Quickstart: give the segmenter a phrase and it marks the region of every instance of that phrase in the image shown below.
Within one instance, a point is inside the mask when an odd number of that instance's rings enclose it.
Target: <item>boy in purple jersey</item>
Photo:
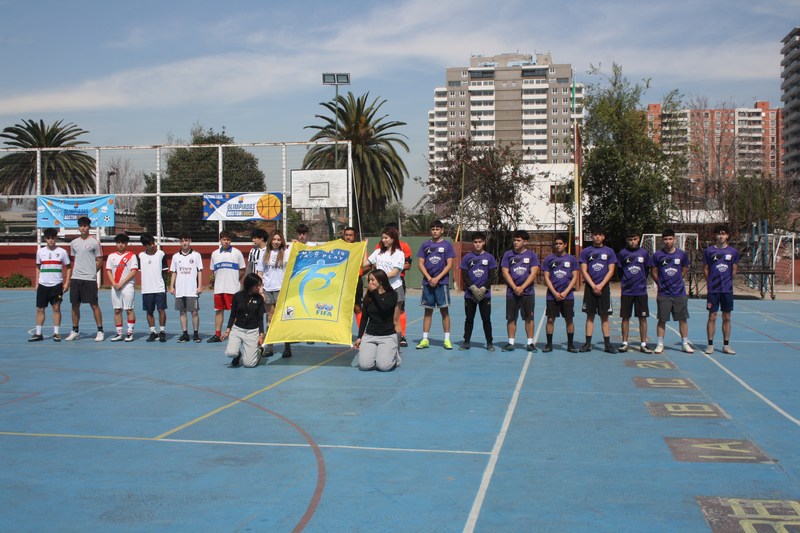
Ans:
[[[664,343],[665,327],[671,313],[673,320],[679,321],[679,330],[682,340],[682,350],[688,354],[694,352],[688,338],[688,299],[685,286],[684,277],[689,265],[689,259],[685,252],[677,248],[675,244],[675,232],[669,228],[662,231],[663,248],[655,252],[652,259],[651,275],[658,287],[657,306],[657,345],[655,349],[656,355],[664,352]]]
[[[630,319],[634,311],[639,320],[639,328],[641,345],[640,349],[642,353],[653,353],[647,346],[647,317],[649,317],[649,309],[647,289],[647,281],[652,265],[649,251],[640,247],[640,238],[637,232],[631,231],[626,236],[627,247],[619,252],[618,259],[618,266],[621,271],[621,303],[620,308],[622,343],[618,351],[625,353],[628,349],[628,342],[630,327]]]
[[[703,254],[704,273],[707,281],[707,307],[709,314],[707,325],[708,344],[705,350],[705,354],[712,354],[714,350],[713,341],[718,310],[721,308],[722,312],[723,353],[732,355],[736,353],[729,344],[731,331],[731,313],[733,309],[733,279],[738,271],[739,254],[737,250],[728,244],[729,232],[727,226],[718,226],[713,229],[716,237],[716,244],[708,247]]]
[[[423,276],[423,281],[421,305],[424,309],[423,328],[423,338],[415,348],[420,349],[427,349],[430,345],[428,337],[432,321],[433,311],[437,306],[440,310],[444,334],[444,341],[443,345],[446,350],[451,350],[449,306],[449,273],[453,267],[456,255],[452,244],[443,238],[443,225],[441,221],[436,220],[430,225],[431,239],[422,244],[417,255],[419,268]]]
[[[567,237],[560,235],[553,240],[553,252],[544,260],[542,268],[546,285],[548,289],[546,296],[546,313],[547,319],[546,330],[547,342],[542,351],[551,353],[555,319],[560,315],[564,317],[568,342],[567,350],[572,353],[577,353],[578,349],[574,345],[574,290],[578,283],[579,277],[578,260],[573,256],[566,253]]]
[[[586,321],[586,341],[579,351],[584,353],[592,350],[592,340],[595,315],[600,315],[601,321],[601,328],[604,339],[604,351],[613,354],[617,353],[610,340],[610,324],[609,317],[613,312],[611,301],[609,284],[614,274],[617,260],[616,255],[612,249],[604,244],[605,236],[605,230],[598,228],[592,231],[593,246],[584,249],[581,253],[579,262],[582,275],[586,283],[582,309],[587,316]]]
[[[474,250],[466,254],[460,264],[465,292],[464,299],[465,311],[464,340],[459,350],[469,350],[476,312],[479,309],[486,341],[486,350],[494,351],[491,321],[491,272],[497,269],[497,263],[494,257],[484,249],[486,242],[486,235],[481,232],[475,232],[472,239]]]
[[[502,351],[506,352],[514,350],[517,315],[521,316],[525,322],[525,329],[527,336],[527,350],[531,352],[537,352],[533,339],[534,333],[534,285],[535,279],[540,269],[538,257],[535,253],[527,249],[529,234],[523,230],[518,230],[513,233],[513,249],[504,253],[501,262],[501,270],[507,286],[506,314],[508,338],[508,344],[503,347]]]

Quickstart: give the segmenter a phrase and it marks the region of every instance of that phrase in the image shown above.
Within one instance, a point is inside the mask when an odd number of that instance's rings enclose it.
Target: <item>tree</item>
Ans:
[[[192,131],[191,147],[174,149],[167,157],[166,168],[161,185],[161,193],[218,192],[218,146],[199,148],[195,145],[222,145],[232,144],[235,140],[223,131],[219,133],[196,126]],[[188,232],[194,240],[217,240],[218,222],[203,222],[202,198],[198,196],[163,196],[161,202],[163,235],[177,237],[183,232]],[[223,172],[223,192],[255,192],[264,190],[264,174],[258,167],[258,159],[240,147],[224,147],[222,160]],[[139,223],[155,234],[156,209],[155,197],[144,197],[137,203],[137,216]],[[150,174],[145,176],[145,193],[156,193],[156,175]],[[233,231],[244,231],[249,228],[248,224],[237,222],[226,222],[226,228]]]
[[[78,150],[41,151],[41,193],[49,195],[67,194],[82,194],[94,190],[95,162],[94,158]],[[4,128],[0,136],[8,140],[3,143],[14,148],[71,148],[88,144],[78,138],[88,132],[71,123],[56,122],[48,126],[41,119],[38,123],[29,119],[13,126]],[[34,151],[10,153],[0,159],[0,192],[9,195],[26,195],[37,193],[37,157]]]
[[[725,216],[732,228],[744,229],[754,222],[766,220],[770,229],[777,228],[788,229],[794,193],[787,180],[765,177],[759,174],[741,173],[733,179],[726,180],[721,189],[722,206]]]
[[[137,196],[144,191],[145,183],[145,173],[141,170],[135,170],[132,160],[119,157],[112,157],[105,165],[105,170],[101,172],[101,177],[106,178],[106,183],[101,183],[101,191],[107,194],[116,194],[116,209],[119,211],[132,211],[135,207],[137,203]]]
[[[317,131],[309,141],[350,141],[352,145],[354,192],[354,206],[357,201],[362,214],[380,213],[390,202],[402,200],[404,182],[409,175],[406,167],[397,150],[397,146],[409,153],[409,148],[404,140],[405,136],[394,131],[398,127],[405,126],[406,122],[386,121],[388,115],[377,115],[386,100],[378,101],[378,97],[368,104],[369,93],[356,97],[349,91],[346,96],[340,95],[337,100],[320,103],[331,115],[314,115],[324,123],[305,127]],[[323,145],[311,147],[304,158],[303,169],[324,169],[345,168],[346,150],[345,146]]]
[[[508,233],[521,222],[526,207],[521,192],[531,188],[535,176],[527,171],[523,165],[521,154],[508,145],[499,146],[481,146],[470,138],[460,138],[449,146],[444,162],[430,167],[428,179],[422,183],[430,189],[427,203],[436,205],[436,211],[441,217],[455,221],[462,227],[478,228],[492,234],[487,249],[498,257],[506,247]]]
[[[621,65],[613,64],[611,74],[607,76],[594,67],[591,74],[602,76],[603,82],[589,85],[585,105],[588,117],[584,129],[584,138],[588,147],[582,176],[584,193],[587,197],[585,220],[587,229],[600,226],[606,230],[609,245],[620,246],[624,243],[624,233],[628,230],[656,232],[661,230],[668,220],[672,208],[671,191],[682,174],[683,161],[680,156],[667,154],[648,136],[646,114],[639,104],[648,84],[632,84],[623,74]],[[669,110],[676,108],[677,93],[668,94],[664,107]]]

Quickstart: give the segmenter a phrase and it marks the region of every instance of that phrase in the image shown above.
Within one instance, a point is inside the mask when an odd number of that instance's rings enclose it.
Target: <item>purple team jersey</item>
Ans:
[[[668,253],[662,249],[655,252],[652,258],[652,262],[654,267],[658,268],[658,294],[666,296],[682,296],[686,295],[685,283],[683,277],[683,268],[689,267],[689,260],[684,251],[676,248],[674,252]]]
[[[463,284],[465,288],[475,285],[478,287],[485,287],[489,290],[489,274],[492,269],[497,269],[497,264],[495,258],[489,253],[484,250],[481,254],[477,255],[473,252],[467,253],[462,260],[460,266],[464,273]],[[471,301],[472,295],[469,290],[465,290],[465,298]],[[491,297],[491,291],[487,290],[486,297]]]
[[[449,241],[443,239],[437,243],[430,240],[423,242],[416,257],[424,259],[424,265],[431,277],[435,277],[439,275],[447,265],[447,259],[451,258],[455,259],[456,256],[454,248]],[[449,285],[449,272],[439,281],[438,285]],[[423,277],[423,285],[429,285],[428,280]]]
[[[580,264],[587,264],[588,272],[592,281],[596,284],[601,283],[609,271],[609,265],[616,264],[617,260],[616,254],[610,247],[604,246],[600,247],[590,246],[582,251],[580,255]]]
[[[633,250],[626,248],[621,250],[618,256],[618,266],[621,270],[621,295],[626,296],[642,296],[647,295],[647,280],[649,276],[652,265],[650,254],[646,249],[640,248]]]
[[[733,293],[733,273],[734,265],[739,262],[739,255],[737,250],[730,245],[720,249],[713,245],[705,249],[703,255],[703,264],[708,266],[708,271],[707,288],[709,293]]]
[[[504,253],[501,262],[501,268],[507,268],[514,284],[518,286],[524,283],[530,275],[532,268],[539,266],[539,260],[537,254],[527,249],[517,254],[513,249]],[[534,295],[534,283],[524,289],[523,295]],[[507,298],[511,298],[516,296],[510,287],[507,287]]]
[[[579,269],[577,260],[574,256],[567,254],[559,256],[555,254],[551,254],[543,261],[542,270],[550,273],[550,279],[553,286],[559,293],[563,292],[569,285],[573,278],[573,273]],[[574,287],[566,297],[565,300],[574,300]],[[548,290],[546,296],[546,300],[555,300],[553,294]]]

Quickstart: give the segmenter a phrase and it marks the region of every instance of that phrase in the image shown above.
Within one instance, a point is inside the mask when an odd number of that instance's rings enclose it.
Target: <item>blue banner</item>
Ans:
[[[78,228],[77,220],[84,215],[90,219],[92,227],[110,227],[115,225],[115,199],[113,195],[74,198],[64,197],[37,196],[37,228]]]
[[[280,220],[283,208],[283,193],[203,193],[203,220]]]

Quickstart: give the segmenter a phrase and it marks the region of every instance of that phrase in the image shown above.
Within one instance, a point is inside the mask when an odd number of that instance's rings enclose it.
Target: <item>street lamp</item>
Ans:
[[[338,168],[338,138],[339,134],[338,129],[338,107],[339,85],[350,85],[350,73],[322,73],[322,79],[323,85],[334,85],[336,90],[335,97],[335,127],[336,135],[334,139],[335,163],[335,168]]]

